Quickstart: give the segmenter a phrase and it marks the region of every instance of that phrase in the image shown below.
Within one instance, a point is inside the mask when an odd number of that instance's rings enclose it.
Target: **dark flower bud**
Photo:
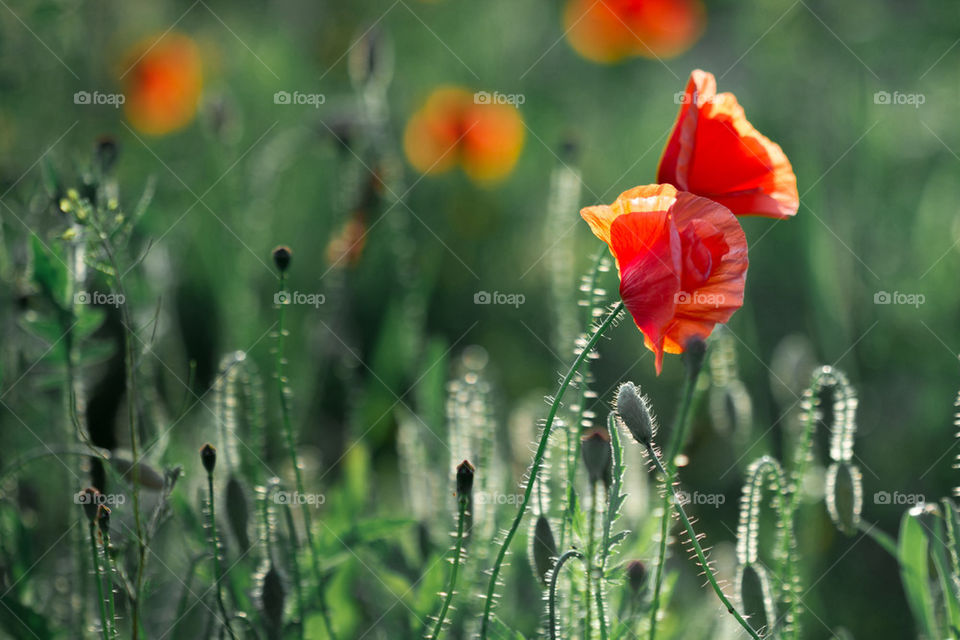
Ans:
[[[682,357],[688,379],[694,379],[699,375],[704,361],[707,348],[706,342],[701,338],[695,336],[690,339],[686,343]]]
[[[467,499],[471,496],[473,486],[475,467],[469,461],[465,460],[458,465],[456,472],[456,495],[462,499]]]
[[[611,466],[612,454],[609,434],[605,428],[595,428],[583,437],[581,443],[581,454],[592,485],[602,481],[606,487],[610,485],[612,471]]]
[[[103,535],[109,535],[109,531],[111,511],[107,506],[100,504],[98,508],[97,519],[98,526]]]
[[[619,387],[617,398],[616,409],[620,419],[630,432],[636,441],[642,445],[649,446],[653,437],[654,429],[653,419],[646,401],[640,394],[636,386],[631,382],[626,382]]]
[[[260,599],[264,617],[271,630],[276,632],[276,637],[279,637],[279,632],[282,628],[284,606],[286,595],[283,579],[279,571],[271,564],[269,570],[264,574]]]
[[[631,590],[635,594],[639,594],[645,585],[648,574],[646,566],[642,561],[636,560],[632,560],[626,565],[626,569],[628,584]]]
[[[272,253],[273,261],[280,272],[283,273],[287,270],[292,259],[292,252],[290,248],[285,246],[277,246]]]
[[[212,474],[216,464],[216,449],[211,444],[207,443],[202,448],[200,452],[202,463],[208,474]]]
[[[553,569],[558,553],[556,544],[549,521],[545,516],[539,515],[536,520],[531,538],[531,555],[534,572],[541,584],[546,585],[549,572]]]
[[[77,501],[82,505],[86,516],[91,523],[95,522],[97,516],[98,508],[102,501],[100,492],[96,489],[92,487],[88,487],[81,492],[77,497]]]
[[[118,155],[118,146],[115,139],[111,136],[106,135],[99,138],[96,143],[94,151],[94,156],[96,164],[101,174],[105,175],[110,173],[116,162]]]

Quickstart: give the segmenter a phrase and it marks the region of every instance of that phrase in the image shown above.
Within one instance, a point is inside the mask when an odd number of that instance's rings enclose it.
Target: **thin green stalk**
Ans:
[[[749,634],[755,640],[762,640],[760,636],[733,605],[720,587],[712,570],[709,565],[705,554],[698,540],[696,532],[693,527],[681,504],[680,497],[673,483],[673,475],[665,468],[651,443],[647,445],[647,450],[658,471],[664,476],[665,490],[669,489],[674,498],[673,505],[684,526],[698,561],[703,569],[709,583],[724,607]]]
[[[298,458],[287,396],[287,383],[284,374],[285,304],[278,304],[278,334],[275,367],[281,408],[281,412],[286,444],[293,468],[297,492],[301,495],[305,494],[300,464]],[[313,541],[312,520],[309,509],[302,509],[306,540],[310,553],[313,573],[317,586],[319,606],[326,630],[330,638],[335,640],[337,637],[334,631],[325,596],[325,581],[322,575],[318,554]],[[285,291],[285,273],[281,269],[279,281],[281,291]]]
[[[586,609],[584,633],[584,637],[588,640],[592,637],[592,628],[591,624],[592,609],[591,604],[593,571],[594,566],[596,518],[598,509],[597,490],[597,482],[591,482],[591,501],[589,517],[589,524],[587,550],[587,556],[585,561],[586,569],[586,577],[584,595]]]
[[[296,531],[292,511],[289,504],[285,504],[284,509],[286,526],[290,537],[293,542],[293,550],[290,556],[293,576],[300,622],[299,628],[301,640],[305,637],[305,633],[304,622],[306,618],[306,610],[302,582],[296,550],[300,547],[296,537]]]
[[[111,624],[111,636],[115,639],[118,635],[113,588],[114,581],[113,577],[114,573],[113,562],[110,556],[110,540],[109,533],[102,531],[103,539],[103,548],[106,565],[106,575],[108,588],[107,591],[107,599],[109,619]]]
[[[458,502],[458,520],[456,540],[452,567],[448,586],[442,606],[432,633],[429,637],[433,639],[439,638],[446,615],[452,601],[456,586],[461,558],[463,551],[464,532],[468,499],[460,499]]]
[[[620,314],[625,304],[620,300],[613,308],[594,332],[562,381],[550,408],[540,442],[530,469],[530,474],[521,504],[498,552],[491,574],[486,595],[480,633],[481,640],[486,640],[497,581],[508,549],[521,524],[530,500],[532,491],[547,449],[554,421],[563,396],[572,379],[606,330]]]
[[[212,470],[208,475],[209,540],[214,562],[214,576],[216,596],[218,607],[223,618],[223,623],[232,640],[238,640],[230,625],[231,618],[228,614],[223,600],[222,587],[222,573],[220,565],[220,559],[219,544],[216,531],[215,516],[214,481]]]
[[[99,562],[99,557],[95,534],[96,524],[91,520],[89,523],[89,534],[93,564],[94,573],[97,590],[103,640],[109,640],[109,632],[110,626],[108,623],[102,579]]]
[[[700,368],[696,368],[692,375],[686,375],[680,403],[670,436],[666,466],[671,470],[671,485],[672,483],[672,472],[676,469],[675,460],[683,446],[686,436],[693,399]],[[661,503],[661,528],[657,564],[654,581],[654,589],[650,615],[649,640],[655,640],[657,628],[667,546],[669,534],[670,512],[670,491],[664,491]]]
[[[563,566],[569,559],[574,558],[583,560],[584,556],[581,552],[574,550],[569,550],[560,556],[553,570],[551,578],[548,599],[548,612],[550,631],[550,640],[557,640],[556,598],[557,585],[559,575]]]

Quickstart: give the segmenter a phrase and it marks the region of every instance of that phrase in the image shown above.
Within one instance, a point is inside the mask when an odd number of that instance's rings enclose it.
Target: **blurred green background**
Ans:
[[[670,60],[633,59],[605,67],[579,58],[563,39],[560,1],[462,0],[215,2],[18,2],[0,7],[0,174],[3,288],[3,459],[38,445],[10,412],[50,439],[57,394],[41,385],[45,367],[29,368],[47,348],[24,335],[18,323],[29,308],[29,232],[50,240],[63,230],[57,211],[46,201],[41,168],[48,164],[70,185],[88,164],[95,140],[106,133],[118,140],[120,202],[130,210],[152,176],[157,192],[134,234],[127,259],[147,255],[129,281],[143,324],[159,313],[151,368],[159,394],[170,407],[184,401],[191,360],[197,363],[191,390],[202,395],[213,381],[221,355],[247,349],[269,379],[276,280],[269,253],[279,243],[292,247],[291,289],[325,294],[324,306],[290,308],[290,377],[303,441],[311,445],[308,468],[328,471],[323,484],[344,478],[348,444],[360,439],[370,458],[371,513],[402,513],[395,496],[397,403],[410,404],[442,433],[418,398],[418,382],[455,373],[453,361],[469,344],[483,345],[501,425],[516,404],[551,390],[573,355],[557,325],[598,245],[573,206],[562,217],[548,216],[552,173],[566,166],[581,173],[580,206],[610,201],[624,189],[653,181],[660,152],[678,109],[674,97],[695,67],[716,73],[719,91],[734,91],[754,126],[784,147],[798,177],[801,209],[793,220],[744,219],[751,254],[746,303],[730,323],[740,371],[754,405],[750,437],[736,443],[716,432],[705,406],[698,412],[682,483],[728,496],[723,507],[696,512],[711,545],[733,542],[742,469],[765,452],[780,456],[784,430],[795,424],[807,368],[832,363],[847,372],[861,396],[856,458],[864,474],[864,518],[893,533],[905,505],[876,504],[874,492],[945,496],[955,484],[952,415],[958,385],[960,228],[960,129],[960,7],[954,2],[707,1],[707,32],[689,52]],[[837,535],[820,503],[802,512],[799,534],[806,574],[807,638],[827,638],[843,627],[859,638],[908,638],[913,631],[894,562],[868,538]],[[525,145],[515,170],[497,186],[477,187],[458,170],[422,178],[403,160],[403,126],[435,87],[448,84],[524,96]],[[129,46],[168,29],[191,36],[201,51],[205,79],[198,117],[183,130],[158,138],[139,133],[110,105],[75,105],[75,91],[116,92]],[[643,385],[666,423],[678,396],[682,366],[670,356],[659,379],[638,332],[626,321],[604,341],[596,368],[597,412],[604,414],[614,384],[629,378]],[[166,461],[183,461],[199,477],[191,452],[210,436],[209,416],[199,407],[174,429]],[[330,266],[329,240],[360,209],[369,232],[356,263]],[[374,65],[384,92],[372,109],[350,79],[350,64],[363,66],[364,35],[378,34]],[[45,549],[62,533],[64,520],[38,478],[36,550]],[[520,307],[473,304],[479,290],[523,294]],[[320,106],[274,104],[276,91],[324,94]],[[874,304],[876,292],[923,294],[920,306]],[[877,103],[876,92],[923,95],[922,105]],[[681,555],[682,589],[696,592],[699,580]],[[109,363],[92,369],[90,386],[109,385]],[[368,194],[371,170],[385,185]],[[566,280],[569,299],[552,294]],[[375,128],[364,117],[382,115]]]

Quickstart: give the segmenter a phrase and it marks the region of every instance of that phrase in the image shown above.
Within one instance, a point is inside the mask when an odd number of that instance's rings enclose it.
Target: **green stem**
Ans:
[[[306,611],[300,569],[296,551],[299,547],[296,537],[296,531],[292,511],[288,502],[284,507],[285,520],[288,532],[290,537],[293,542],[292,546],[293,550],[290,556],[298,609],[300,620],[299,630],[301,639],[305,638],[305,627]]]
[[[680,404],[674,422],[669,442],[666,467],[671,470],[671,476],[676,467],[675,460],[685,442],[694,394],[699,374],[699,368],[691,375],[686,375]],[[654,581],[654,589],[650,615],[649,640],[655,640],[657,628],[664,571],[669,534],[670,512],[670,492],[665,490],[661,502],[661,527],[656,571]]]
[[[554,421],[564,393],[581,365],[587,358],[603,334],[620,314],[625,304],[620,300],[613,308],[594,332],[563,379],[550,408],[540,442],[531,466],[529,477],[521,504],[509,530],[501,545],[492,569],[485,600],[480,633],[481,640],[486,640],[497,581],[508,549],[521,524],[530,500],[532,491],[547,449]]]
[[[583,554],[575,550],[570,550],[561,555],[556,564],[552,573],[548,598],[548,603],[550,634],[550,640],[557,640],[556,594],[559,575],[563,566],[569,559],[574,558],[583,560]]]
[[[215,519],[214,481],[212,472],[208,472],[208,482],[210,542],[214,563],[214,578],[216,590],[216,596],[218,607],[223,618],[223,623],[232,640],[238,640],[230,625],[230,617],[227,612],[223,599],[222,588],[222,574],[220,564],[219,542],[217,536]]]
[[[592,637],[592,609],[591,605],[592,587],[592,583],[594,564],[596,517],[598,504],[597,497],[597,482],[591,482],[591,504],[590,508],[587,550],[587,556],[585,561],[586,569],[586,578],[584,595],[585,599],[586,613],[585,617],[584,638],[588,640]]]
[[[278,304],[278,336],[275,367],[279,393],[283,426],[287,450],[293,467],[297,492],[301,495],[305,494],[300,464],[297,453],[287,394],[287,384],[284,372],[285,308],[285,304]],[[313,573],[317,586],[319,607],[328,636],[332,639],[336,639],[325,596],[325,581],[322,575],[318,554],[313,541],[312,520],[309,509],[302,509],[306,541],[309,548]],[[285,273],[280,273],[280,288],[285,291]]]
[[[94,576],[96,582],[103,640],[109,640],[109,632],[110,626],[108,624],[104,593],[100,568],[95,532],[96,525],[91,521],[89,524],[89,535],[93,562]]]
[[[111,637],[116,638],[118,634],[115,609],[114,592],[113,586],[114,582],[114,575],[113,562],[110,556],[110,540],[109,533],[103,533],[103,548],[106,565],[106,573],[108,589],[107,590],[107,599],[109,619],[111,624]]]
[[[463,496],[459,501],[457,533],[456,538],[456,543],[449,583],[442,606],[432,633],[429,637],[433,639],[439,638],[446,615],[452,601],[456,586],[461,558],[463,552],[464,530],[468,500]]]
[[[673,483],[673,475],[663,465],[652,444],[647,444],[647,451],[658,470],[664,477],[665,490],[673,494],[673,505],[684,526],[697,559],[705,574],[709,583],[724,607],[749,634],[755,640],[761,640],[761,636],[750,625],[736,609],[721,589],[712,570],[709,565],[705,554],[698,540],[696,532],[693,527],[681,504],[680,497]]]

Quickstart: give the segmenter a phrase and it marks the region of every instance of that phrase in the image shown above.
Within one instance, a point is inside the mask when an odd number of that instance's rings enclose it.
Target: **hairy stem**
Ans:
[[[546,452],[554,421],[564,393],[581,365],[587,358],[603,334],[620,314],[624,307],[623,301],[617,303],[594,332],[561,382],[557,393],[550,407],[545,426],[530,471],[523,498],[517,513],[501,545],[492,569],[485,600],[480,633],[481,640],[486,640],[497,581],[508,549],[520,526],[531,498],[531,494]]]
[[[220,559],[219,544],[216,531],[215,516],[214,484],[212,472],[208,472],[208,480],[209,540],[214,563],[214,576],[216,597],[219,610],[223,618],[223,623],[232,640],[238,640],[230,625],[230,617],[227,612],[223,599],[222,588],[222,574],[220,564]]]
[[[563,566],[569,559],[574,558],[583,560],[584,556],[581,552],[574,550],[570,550],[561,555],[553,569],[551,577],[548,599],[548,611],[550,632],[550,640],[557,640],[556,594],[557,588],[558,578]]]
[[[457,534],[452,567],[448,585],[442,606],[432,633],[429,637],[433,639],[439,638],[446,615],[452,601],[456,586],[463,548],[464,534],[467,506],[468,500],[463,496],[459,500]]]
[[[103,640],[109,640],[109,631],[111,627],[108,622],[102,579],[99,560],[99,554],[97,546],[95,530],[96,526],[92,520],[89,524],[89,535],[94,574],[97,590]]]

